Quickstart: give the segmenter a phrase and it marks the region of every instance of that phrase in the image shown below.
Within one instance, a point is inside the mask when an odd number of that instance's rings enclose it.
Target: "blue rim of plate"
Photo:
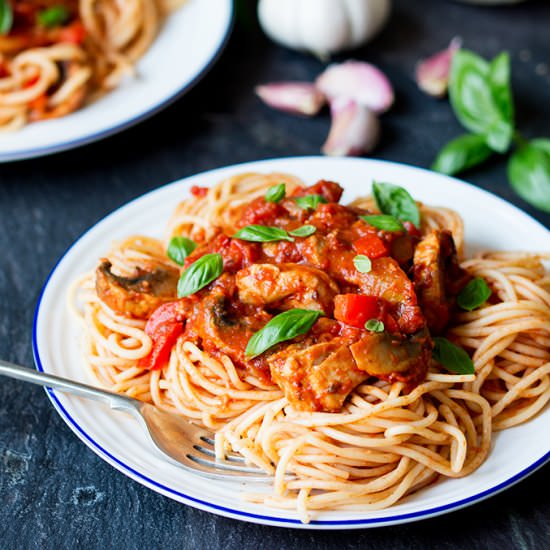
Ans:
[[[73,149],[96,142],[134,126],[165,109],[189,91],[206,75],[221,56],[229,40],[234,25],[235,17],[234,2],[230,0],[229,5],[229,20],[226,30],[216,47],[213,55],[208,62],[190,81],[163,100],[147,110],[132,118],[103,130],[69,141],[50,146],[46,146],[14,153],[0,154],[0,163],[14,162],[54,154]]]
[[[480,502],[509,488],[536,471],[550,461],[550,451],[527,467],[508,479],[479,493],[451,503],[415,512],[384,517],[347,520],[313,520],[306,526],[298,519],[270,516],[241,511],[208,502],[186,494],[161,483],[141,473],[111,453],[91,437],[78,423],[63,406],[55,392],[50,388],[45,388],[47,394],[54,406],[73,432],[103,459],[120,471],[149,488],[160,490],[166,496],[172,495],[178,501],[199,509],[234,519],[256,523],[269,522],[273,525],[301,528],[299,527],[315,526],[339,529],[369,527],[380,527],[391,524],[412,522],[437,516],[452,511],[456,511],[469,505]],[[135,201],[155,192],[162,188],[179,183],[184,180],[201,175],[198,173],[172,182],[141,195],[119,207],[87,229],[72,243],[58,260],[49,274],[41,290],[33,318],[32,345],[33,358],[38,371],[45,372],[39,353],[37,339],[37,327],[41,304],[50,280],[60,264],[78,242],[104,220]],[[457,183],[471,187],[495,197],[495,195],[482,189],[452,177],[444,176]],[[397,164],[421,171],[429,172],[431,171],[402,163],[378,160],[374,162],[385,164]],[[241,165],[269,162],[278,159],[266,159],[262,161],[250,161],[232,165],[231,168],[237,168]],[[511,205],[543,228],[542,224],[504,199],[497,197],[505,203]],[[287,159],[310,159],[316,157],[290,157]],[[215,172],[222,169],[207,170],[201,174]]]

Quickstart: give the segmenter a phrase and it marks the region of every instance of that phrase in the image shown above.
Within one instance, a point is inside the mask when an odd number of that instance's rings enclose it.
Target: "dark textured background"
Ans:
[[[218,64],[193,91],[156,117],[105,141],[51,157],[0,166],[0,357],[31,367],[31,332],[33,311],[43,282],[60,255],[85,230],[110,211],[138,195],[177,178],[232,163],[272,157],[317,154],[330,124],[327,114],[308,120],[278,114],[262,106],[251,92],[259,81],[314,78],[323,67],[318,60],[274,46],[242,18]],[[178,504],[141,486],[110,467],[78,441],[55,412],[42,389],[3,378],[0,384],[0,549],[91,548],[336,548],[419,549],[428,547],[459,548],[541,549],[550,547],[550,518],[549,467],[544,468],[503,494],[459,512],[415,524],[351,532],[310,532],[263,527],[222,518]],[[550,134],[550,5],[543,0],[509,8],[485,8],[461,5],[442,0],[396,1],[391,23],[372,44],[352,56],[371,61],[386,71],[396,88],[397,102],[383,120],[384,135],[375,157],[427,167],[442,144],[461,132],[447,102],[430,99],[418,91],[411,76],[417,59],[444,46],[454,34],[463,36],[466,46],[489,57],[506,48],[511,54],[519,125],[528,137]],[[507,199],[550,227],[550,217],[532,209],[514,195],[505,180],[505,163],[498,158],[464,178]]]

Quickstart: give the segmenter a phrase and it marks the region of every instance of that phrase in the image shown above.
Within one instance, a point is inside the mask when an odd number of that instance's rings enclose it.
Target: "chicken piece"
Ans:
[[[334,297],[339,291],[338,285],[325,273],[317,268],[293,264],[283,264],[279,265],[267,264],[254,264],[236,273],[236,282],[238,290],[239,300],[244,303],[259,306],[269,305],[278,310],[287,310],[295,308],[300,308],[321,311],[327,315],[332,313]]]
[[[344,338],[334,338],[327,342],[308,345],[304,348],[305,343],[292,344],[267,358],[272,378],[284,392],[286,397],[295,409],[306,411],[314,411],[337,412],[341,409],[345,400],[351,391],[368,377],[368,373],[358,369],[348,346],[349,342]]]
[[[419,302],[426,318],[428,326],[434,334],[441,334],[448,323],[451,309],[454,303],[454,298],[458,292],[468,280],[468,274],[459,267],[454,241],[452,235],[448,230],[434,231],[422,239],[416,247],[413,260],[413,271],[414,283]]]
[[[154,264],[136,268],[135,275],[131,277],[125,277],[114,274],[111,270],[112,265],[109,260],[103,259],[96,271],[96,291],[100,299],[112,309],[122,315],[129,315],[136,318],[147,319],[157,307],[166,302],[175,300],[178,281],[180,274],[178,269],[164,264]]]
[[[350,351],[359,370],[381,379],[392,381],[402,381],[415,384],[423,380],[427,371],[433,345],[426,329],[425,329],[412,336],[408,337],[401,337],[384,332],[380,333],[370,333],[350,346]]]

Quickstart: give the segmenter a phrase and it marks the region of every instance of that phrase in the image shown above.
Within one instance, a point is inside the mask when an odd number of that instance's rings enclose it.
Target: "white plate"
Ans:
[[[152,115],[168,105],[192,87],[206,72],[217,59],[229,36],[233,15],[233,4],[231,0],[189,0],[184,5],[169,16],[164,23],[159,34],[149,49],[137,64],[137,77],[126,81],[100,99],[64,117],[33,123],[16,132],[0,134],[0,162],[36,157],[77,147],[100,139],[129,127]]]
[[[203,173],[160,188],[120,208],[89,230],[70,248],[54,269],[45,286],[37,308],[33,338],[35,359],[38,369],[87,382],[78,345],[78,329],[64,306],[69,285],[80,273],[94,266],[97,258],[104,254],[112,240],[137,233],[161,236],[170,215],[176,204],[187,195],[191,185],[211,186],[229,175],[247,171],[280,171],[294,173],[310,183],[322,178],[338,181],[345,187],[344,202],[369,193],[372,180],[392,182],[406,187],[414,197],[427,203],[455,208],[464,217],[466,230],[465,237],[470,248],[485,247],[506,250],[550,250],[549,233],[544,227],[510,204],[478,188],[432,172],[399,164],[361,159],[306,157],[248,163]],[[493,450],[488,459],[477,471],[463,479],[445,480],[416,494],[387,510],[371,512],[338,511],[321,513],[308,525],[300,524],[294,511],[282,511],[241,501],[238,496],[243,487],[237,484],[207,480],[184,471],[158,457],[134,420],[96,403],[50,391],[51,401],[72,430],[95,452],[113,466],[145,486],[183,503],[224,516],[264,524],[314,529],[359,528],[408,522],[437,515],[463,507],[492,495],[512,485],[544,464],[550,457],[550,408],[524,425],[495,434]]]

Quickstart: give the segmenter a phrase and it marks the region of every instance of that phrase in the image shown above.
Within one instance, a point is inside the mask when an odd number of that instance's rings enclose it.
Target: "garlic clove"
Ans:
[[[331,65],[316,79],[316,87],[330,100],[341,97],[345,97],[353,100],[376,113],[386,112],[394,102],[394,93],[391,84],[385,75],[378,69],[369,63],[354,61],[348,61],[344,63]]]
[[[377,145],[380,133],[380,121],[374,112],[363,105],[349,98],[341,97],[331,101],[332,125],[327,139],[322,148],[323,154],[334,156],[356,156],[371,152]]]
[[[308,116],[312,116],[318,113],[325,103],[325,97],[312,83],[298,82],[279,82],[260,85],[255,88],[256,93],[264,103],[273,108],[295,114],[299,114]]]
[[[450,68],[453,55],[461,46],[462,40],[458,37],[454,37],[447,48],[418,63],[416,70],[416,81],[420,89],[432,96],[440,98],[445,96],[447,92]]]

